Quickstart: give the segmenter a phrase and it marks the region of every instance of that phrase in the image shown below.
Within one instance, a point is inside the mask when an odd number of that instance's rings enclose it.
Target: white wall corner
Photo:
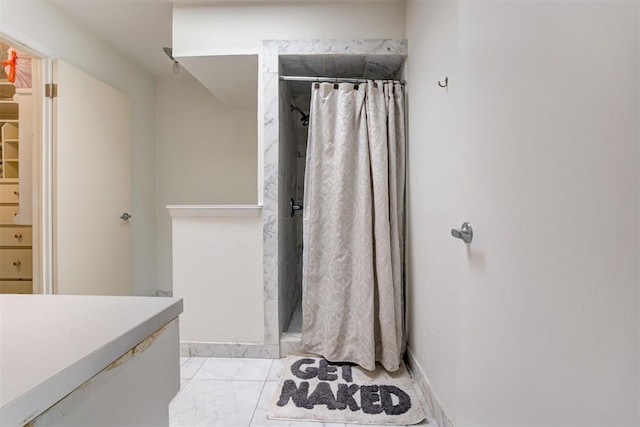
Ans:
[[[455,427],[454,423],[449,417],[432,387],[424,371],[415,357],[411,348],[407,346],[407,353],[409,365],[409,369],[415,382],[418,386],[426,401],[432,418],[439,427]]]

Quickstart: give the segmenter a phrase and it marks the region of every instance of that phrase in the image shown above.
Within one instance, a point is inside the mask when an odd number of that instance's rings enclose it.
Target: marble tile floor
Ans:
[[[266,419],[270,401],[275,392],[283,365],[283,359],[275,360],[269,359],[180,357],[181,369],[180,390],[169,406],[170,426],[216,426],[233,427],[238,426],[271,427],[376,427],[371,425],[331,423],[278,421]],[[425,421],[418,425],[438,426],[431,419],[429,424]]]

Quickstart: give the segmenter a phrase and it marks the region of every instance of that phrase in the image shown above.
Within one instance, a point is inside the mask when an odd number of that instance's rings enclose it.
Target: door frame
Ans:
[[[10,44],[19,48],[33,57],[33,73],[40,85],[33,85],[32,94],[34,105],[38,106],[34,111],[33,121],[34,131],[32,160],[33,168],[33,200],[37,202],[37,206],[33,210],[33,229],[34,233],[33,258],[33,294],[54,294],[54,255],[53,251],[54,225],[53,193],[54,189],[54,157],[53,144],[54,116],[53,99],[45,97],[44,90],[44,84],[53,83],[53,64],[56,56],[53,50],[6,24],[0,21],[0,37]]]

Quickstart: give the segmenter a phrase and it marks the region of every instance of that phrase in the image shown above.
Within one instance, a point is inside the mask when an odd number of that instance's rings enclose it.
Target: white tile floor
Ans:
[[[345,427],[345,424],[327,424],[311,422],[295,422],[268,420],[266,416],[270,401],[275,392],[282,368],[282,360],[257,359],[214,358],[191,357],[193,358],[181,358],[181,389],[170,405],[170,423],[171,427],[184,426],[216,426],[233,427],[237,426],[310,427]],[[347,424],[346,427],[359,427],[355,424]]]

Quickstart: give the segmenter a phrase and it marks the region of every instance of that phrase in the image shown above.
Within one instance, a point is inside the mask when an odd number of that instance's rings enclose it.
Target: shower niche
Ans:
[[[281,53],[278,57],[278,128],[277,231],[277,251],[278,327],[280,334],[280,357],[299,352],[302,324],[302,298],[303,234],[304,190],[306,157],[308,136],[308,121],[314,119],[310,111],[312,85],[316,77],[338,79],[404,80],[404,64],[406,56],[406,41],[384,41],[356,42],[345,48],[336,49],[335,53],[326,53],[330,49],[324,48],[325,53],[314,54],[293,54]],[[300,78],[304,80],[290,80],[286,77]],[[269,165],[265,159],[265,172]],[[265,186],[269,182],[265,176]],[[268,237],[265,232],[265,244]]]

